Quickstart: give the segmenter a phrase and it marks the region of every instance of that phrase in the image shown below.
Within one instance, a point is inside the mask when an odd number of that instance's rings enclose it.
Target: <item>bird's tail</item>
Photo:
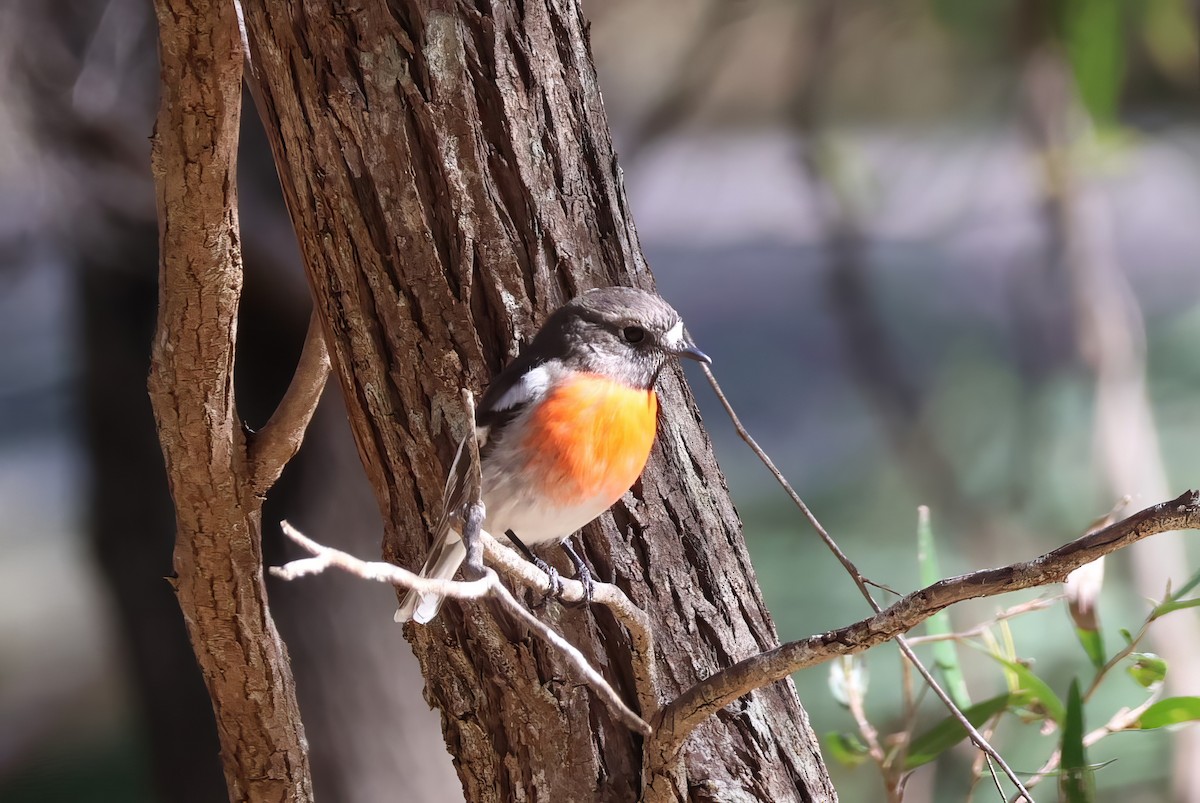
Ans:
[[[428,558],[420,573],[422,577],[438,579],[451,579],[466,557],[466,548],[459,534],[452,529],[446,529],[431,548]],[[409,590],[401,602],[394,616],[395,622],[402,623],[411,619],[419,624],[426,624],[436,616],[444,600],[444,596],[433,593],[419,593],[414,590]]]

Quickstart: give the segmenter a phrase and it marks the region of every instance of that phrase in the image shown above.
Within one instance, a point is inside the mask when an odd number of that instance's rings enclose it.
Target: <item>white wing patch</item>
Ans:
[[[517,407],[541,398],[545,393],[550,383],[550,377],[549,372],[545,366],[538,366],[525,373],[521,378],[498,399],[492,409],[497,412]]]

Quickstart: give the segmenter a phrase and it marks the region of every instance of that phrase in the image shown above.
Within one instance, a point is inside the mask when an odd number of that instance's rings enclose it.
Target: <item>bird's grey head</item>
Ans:
[[[534,340],[533,352],[543,354],[557,354],[569,368],[613,376],[634,387],[650,389],[668,358],[683,357],[707,363],[711,360],[697,348],[686,332],[680,314],[658,295],[634,288],[610,287],[587,291],[556,310],[545,323]]]

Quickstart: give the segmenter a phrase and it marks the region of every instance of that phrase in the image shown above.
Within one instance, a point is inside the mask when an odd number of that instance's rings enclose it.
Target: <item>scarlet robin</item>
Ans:
[[[681,357],[710,362],[686,334],[680,314],[658,295],[637,289],[614,287],[587,291],[553,312],[525,350],[494,378],[478,405],[476,436],[480,451],[483,501],[486,509],[483,529],[499,537],[503,533],[544,569],[549,568],[527,548],[550,542],[562,543],[586,588],[591,586],[587,567],[565,540],[616,502],[639,477],[648,458],[657,428],[657,398],[653,387],[668,359]],[[452,515],[462,504],[463,484],[452,467],[442,516],[421,576],[451,579],[467,553]],[[408,592],[396,613],[396,621],[428,622],[436,615],[444,599],[440,595]]]

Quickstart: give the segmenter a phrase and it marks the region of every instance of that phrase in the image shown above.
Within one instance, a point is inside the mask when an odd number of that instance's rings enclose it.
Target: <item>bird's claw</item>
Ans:
[[[560,604],[568,607],[575,608],[584,607],[590,605],[593,599],[595,587],[595,582],[590,571],[585,564],[580,563],[577,567],[577,579],[583,587],[583,598],[580,600],[569,602],[560,599]]]
[[[539,609],[544,607],[553,599],[560,599],[562,594],[563,587],[561,577],[556,569],[543,560],[539,559],[535,559],[534,564],[543,572],[547,575],[549,584],[547,591],[532,605],[533,609]]]

